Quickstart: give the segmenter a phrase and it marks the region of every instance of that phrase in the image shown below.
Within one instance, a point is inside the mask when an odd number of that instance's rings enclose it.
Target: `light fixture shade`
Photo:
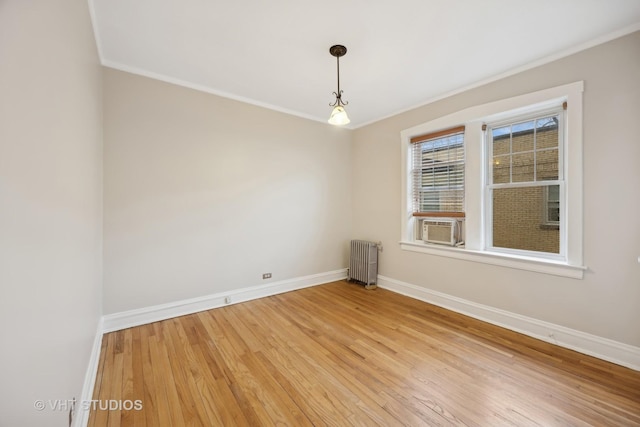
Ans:
[[[349,119],[345,110],[341,105],[337,105],[333,110],[328,121],[331,125],[345,125],[350,123],[350,119]]]

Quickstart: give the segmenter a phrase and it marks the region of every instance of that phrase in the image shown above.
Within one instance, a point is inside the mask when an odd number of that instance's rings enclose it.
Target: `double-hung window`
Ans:
[[[563,109],[548,111],[515,120],[492,124],[487,127],[487,158],[486,232],[487,247],[492,250],[525,255],[529,253],[550,258],[559,258],[564,252],[561,230],[564,219],[564,202],[561,196],[564,192],[563,153]]]

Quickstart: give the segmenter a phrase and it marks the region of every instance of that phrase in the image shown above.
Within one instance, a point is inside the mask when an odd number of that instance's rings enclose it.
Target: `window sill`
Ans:
[[[459,247],[458,248],[418,242],[402,241],[400,244],[401,249],[404,250],[470,261],[547,274],[576,279],[583,279],[584,272],[587,267],[579,266],[575,266],[559,261],[541,259],[501,253],[472,250]]]

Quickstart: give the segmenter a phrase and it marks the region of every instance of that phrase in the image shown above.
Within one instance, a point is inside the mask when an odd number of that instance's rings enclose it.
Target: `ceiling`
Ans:
[[[307,0],[89,0],[102,65],[155,78],[323,122],[328,119],[336,88],[336,59],[329,54],[329,46],[344,44],[349,51],[340,60],[341,87],[353,129],[491,80],[565,55],[640,29],[640,0],[335,0],[313,1]]]

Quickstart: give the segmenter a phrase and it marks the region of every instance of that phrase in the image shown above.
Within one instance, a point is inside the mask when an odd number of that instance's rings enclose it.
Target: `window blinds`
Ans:
[[[412,210],[414,216],[464,216],[464,126],[454,128],[411,138],[412,176],[412,196],[413,203]]]

